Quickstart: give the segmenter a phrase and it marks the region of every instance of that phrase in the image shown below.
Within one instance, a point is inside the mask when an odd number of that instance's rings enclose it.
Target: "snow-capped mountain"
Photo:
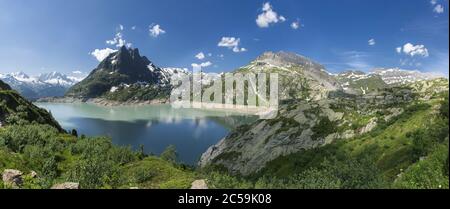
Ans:
[[[11,86],[15,90],[22,94],[25,97],[32,100],[44,97],[63,96],[68,89],[69,88],[80,81],[84,78],[83,74],[70,75],[66,75],[62,73],[56,72],[46,73],[40,74],[36,76],[30,76],[23,72],[13,72],[15,73],[0,74],[0,79]]]
[[[395,85],[406,84],[415,82],[419,81],[430,80],[442,77],[441,75],[436,74],[432,73],[428,73],[417,71],[406,70],[398,68],[393,68],[385,69],[379,68],[367,73],[360,71],[346,71],[339,74],[337,76],[338,79],[345,88],[350,83],[354,83],[358,82],[362,84],[367,84],[367,80],[369,79],[373,80],[380,79],[387,85]],[[378,81],[377,83],[382,84]]]
[[[339,82],[343,88],[344,92],[350,93],[365,94],[378,89],[381,88],[387,87],[387,84],[383,80],[380,75],[372,73],[367,74],[361,71],[347,71],[337,74],[336,78]]]
[[[426,73],[418,71],[405,70],[397,68],[391,68],[389,69],[376,69],[371,73],[375,74],[380,75],[384,82],[391,85],[394,84],[405,84],[414,82],[418,81],[429,80],[439,78],[443,76],[437,74],[431,73]]]
[[[81,77],[70,76],[57,72],[50,72],[52,73],[41,74],[37,76],[37,79],[40,81],[48,84],[65,86],[66,87],[70,87],[84,79],[84,77],[80,76]]]

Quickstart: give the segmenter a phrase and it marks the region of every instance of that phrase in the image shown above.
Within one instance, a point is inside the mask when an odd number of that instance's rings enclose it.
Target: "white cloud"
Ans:
[[[127,47],[131,47],[132,44],[131,43],[127,43],[127,41],[123,38],[123,34],[124,26],[120,24],[116,29],[117,31],[114,38],[106,41],[106,44],[111,45],[118,47],[127,46]]]
[[[213,64],[209,61],[201,63],[200,64],[194,63],[191,64],[193,68],[200,68],[198,67],[205,68],[210,66]]]
[[[198,53],[195,57],[200,60],[202,60],[206,57],[205,56],[203,52],[199,52],[201,53]]]
[[[112,40],[108,40],[105,42],[109,45],[115,45],[117,47],[121,47],[125,45],[126,45],[126,41],[127,40],[123,39],[123,35],[122,32],[117,32],[115,36]]]
[[[242,48],[238,45],[240,45],[240,40],[239,38],[231,37],[222,37],[221,41],[218,44],[219,47],[225,47],[231,49],[232,49],[232,51],[237,53],[238,52],[244,52],[248,50],[246,48]]]
[[[166,31],[162,29],[160,25],[158,24],[154,24],[156,25],[150,25],[149,28],[150,36],[155,37],[155,38],[158,37],[158,36],[166,33]]]
[[[95,49],[93,52],[89,53],[93,56],[100,62],[102,61],[112,53],[116,52],[118,50],[115,50],[110,48],[107,48],[103,49]]]
[[[269,2],[265,2],[267,3],[264,3],[262,9],[262,13],[258,15],[257,19],[256,20],[257,25],[261,28],[266,28],[270,26],[270,24],[274,24],[279,22],[283,22],[287,20],[286,19],[284,16],[280,15],[278,15],[274,10],[273,12],[272,6]]]
[[[296,30],[300,28],[300,24],[299,20],[297,20],[291,23],[291,28],[295,30]]]
[[[397,53],[401,54],[402,50],[402,49],[401,45],[400,47],[397,47],[396,50]]]
[[[233,52],[237,52],[235,53],[241,52],[245,52],[248,50],[246,48],[242,48],[234,47],[233,50]]]
[[[371,47],[372,46],[376,44],[375,38],[374,40],[373,38],[369,40],[368,43]]]
[[[417,56],[427,57],[429,56],[428,49],[423,45],[414,45],[410,43],[408,43],[403,46],[403,48],[399,47],[396,49],[398,53],[404,52],[403,53],[412,57]]]
[[[430,3],[433,7],[433,12],[438,13],[436,14],[440,14],[444,12],[444,7],[440,4],[438,4],[438,0],[431,0]]]
[[[444,7],[440,4],[439,4],[435,6],[433,10],[433,12],[440,14],[444,12]]]
[[[136,30],[137,27],[136,26],[132,26],[131,28],[132,30]]]
[[[78,70],[74,71],[72,71],[72,74],[83,74],[83,72]]]

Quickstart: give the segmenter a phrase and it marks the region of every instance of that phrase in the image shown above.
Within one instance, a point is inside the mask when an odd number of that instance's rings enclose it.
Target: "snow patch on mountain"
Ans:
[[[443,76],[433,73],[428,73],[422,72],[415,70],[413,71],[409,70],[405,70],[397,68],[391,68],[389,69],[376,69],[371,73],[375,74],[380,75],[384,82],[388,84],[405,84],[420,81],[426,80],[430,80],[442,77]]]

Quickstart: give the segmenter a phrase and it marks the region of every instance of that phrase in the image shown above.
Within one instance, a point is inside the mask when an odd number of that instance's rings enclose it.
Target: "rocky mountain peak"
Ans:
[[[147,66],[152,66],[155,68],[157,67],[146,57],[140,55],[139,49],[135,48],[129,48],[123,45],[118,51],[111,54],[99,64],[99,66],[93,72],[104,71],[111,73],[117,73],[126,75],[131,78],[129,80],[138,81],[136,80],[145,81],[152,80],[152,73]]]
[[[343,76],[356,75],[366,75],[366,73],[362,71],[356,70],[346,70],[348,71],[344,71],[340,73],[339,72],[339,76]]]
[[[122,85],[129,85],[139,83],[144,83],[150,85],[158,84],[161,83],[161,69],[155,65],[146,57],[140,55],[139,49],[123,46],[117,51],[112,53],[99,64],[92,72],[89,76],[79,83],[71,88],[66,95],[73,97],[92,98],[103,95],[108,92],[114,87]]]
[[[304,56],[295,53],[282,51],[277,52],[273,52],[269,51],[264,53],[258,57],[255,61],[258,62],[268,63],[270,64],[284,66],[289,65],[293,65],[310,66],[316,68],[324,69],[325,68],[321,65]]]

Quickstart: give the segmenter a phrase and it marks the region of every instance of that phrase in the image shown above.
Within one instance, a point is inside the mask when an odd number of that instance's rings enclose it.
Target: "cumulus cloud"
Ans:
[[[430,3],[433,7],[433,12],[438,13],[436,14],[440,14],[444,12],[444,7],[440,4],[438,4],[438,0],[431,0]]]
[[[371,47],[372,46],[376,44],[375,38],[374,40],[373,38],[369,40],[368,43]]]
[[[161,35],[166,33],[166,31],[162,29],[160,25],[158,24],[154,24],[149,26],[149,30],[150,36],[151,36],[155,38]]]
[[[229,49],[232,49],[232,51],[237,53],[238,52],[244,52],[248,50],[239,46],[240,44],[240,40],[239,38],[231,37],[222,37],[221,41],[218,44],[219,47],[225,47]]]
[[[401,45],[400,47],[397,47],[396,50],[397,53],[401,54],[402,50],[402,49]]]
[[[127,43],[127,42],[124,38],[123,32],[124,28],[124,26],[123,25],[119,25],[116,29],[117,31],[113,39],[109,40],[106,41],[106,44],[114,46],[119,47],[125,46],[130,47],[132,46],[132,43]]]
[[[198,53],[195,57],[200,60],[203,60],[205,58],[205,54],[203,52],[199,52],[201,53]]]
[[[444,12],[444,7],[440,4],[439,4],[435,6],[433,10],[433,12],[440,14]]]
[[[197,68],[205,68],[210,66],[213,64],[209,61],[201,63],[200,64],[194,63],[191,64],[194,69]]]
[[[118,50],[115,50],[110,48],[107,48],[103,49],[95,49],[93,52],[89,53],[93,56],[100,62],[102,61],[112,53],[116,52]]]
[[[397,47],[396,49],[398,53],[403,53],[412,57],[417,56],[428,57],[429,55],[428,49],[423,45],[414,45],[410,43],[406,43],[403,47]]]
[[[258,15],[257,19],[256,20],[257,25],[261,28],[266,28],[273,24],[286,21],[286,19],[284,16],[280,15],[279,15],[273,10],[272,6],[269,2],[265,2],[267,3],[264,3],[262,9],[262,13]]]
[[[109,45],[115,45],[117,47],[121,47],[127,44],[126,40],[122,38],[124,37],[123,36],[122,32],[117,32],[114,38],[110,40],[108,40],[105,42]]]

